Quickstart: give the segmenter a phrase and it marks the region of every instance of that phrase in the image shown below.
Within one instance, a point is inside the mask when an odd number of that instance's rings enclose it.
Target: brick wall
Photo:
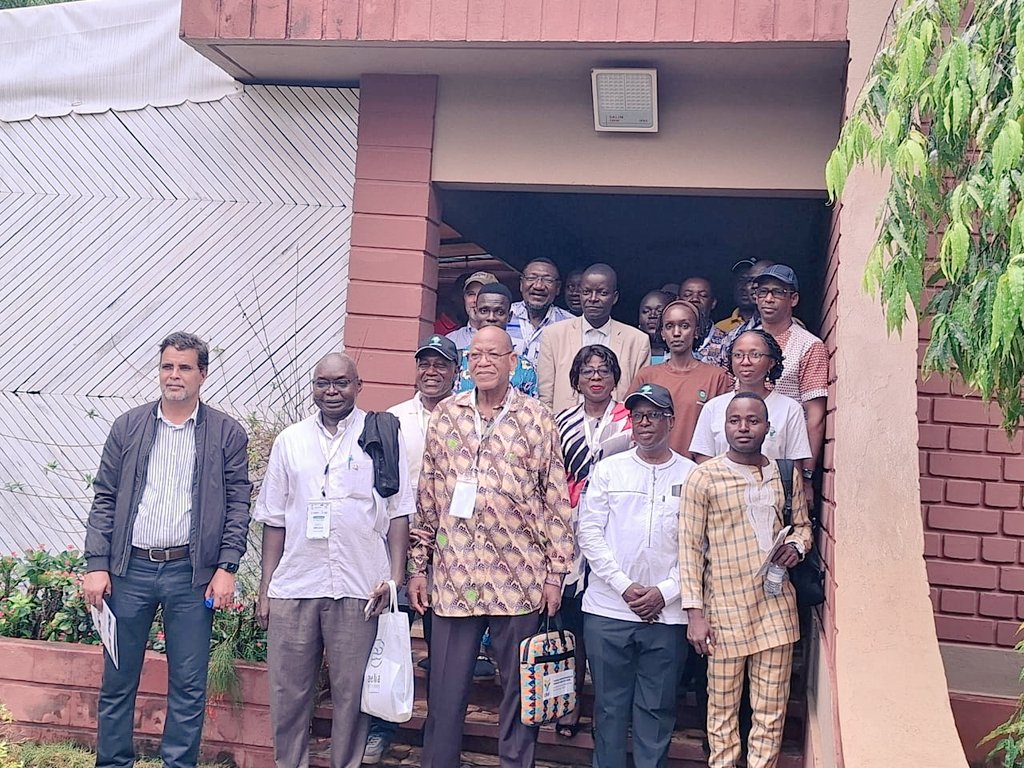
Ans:
[[[1024,462],[1020,432],[1010,441],[999,425],[1002,416],[996,406],[987,406],[977,395],[956,382],[936,376],[918,382],[918,406],[922,512],[925,530],[925,553],[939,640],[1010,647],[1018,641],[1017,631],[1024,616],[1024,512],[1021,505]],[[921,323],[921,352],[929,337],[929,324]]]

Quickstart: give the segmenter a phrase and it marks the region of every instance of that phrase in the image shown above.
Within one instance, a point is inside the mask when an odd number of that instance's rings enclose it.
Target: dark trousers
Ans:
[[[588,657],[595,693],[594,735],[595,747],[593,758],[593,768],[621,768],[627,764],[627,728],[632,722],[633,742],[633,763],[636,768],[658,768],[664,766],[676,720],[676,701],[678,681],[686,653],[685,625],[650,624],[612,619],[585,613],[584,626]]]
[[[107,601],[117,620],[119,669],[115,668],[107,653],[98,705],[97,768],[131,768],[135,761],[133,730],[136,697],[148,638],[157,607],[162,605],[168,672],[167,710],[161,747],[161,757],[165,768],[195,768],[198,758],[205,711],[207,674],[213,614],[204,604],[205,585],[192,587],[192,568],[188,558],[166,563],[156,563],[132,556],[125,577],[111,576],[111,593]]]
[[[434,615],[431,633],[428,708],[421,768],[459,768],[462,738],[473,672],[483,631],[489,626],[492,640],[492,651],[500,674],[502,697],[499,712],[499,756],[501,768],[531,768],[533,764],[538,728],[525,725],[520,720],[519,649],[521,641],[538,632],[539,614],[533,613],[520,616],[482,616],[451,618]]]

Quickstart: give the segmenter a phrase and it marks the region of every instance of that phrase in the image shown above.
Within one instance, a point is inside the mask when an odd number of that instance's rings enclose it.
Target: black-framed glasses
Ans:
[[[745,358],[755,363],[766,357],[771,357],[767,354],[759,351],[742,352],[744,351],[735,351],[731,353],[732,360],[737,362],[741,361]]]
[[[325,391],[332,388],[339,390],[347,388],[351,386],[353,382],[352,380],[347,378],[333,379],[322,379],[318,378],[313,381],[314,388],[321,391]]]
[[[596,368],[583,368],[580,372],[580,377],[585,379],[602,378],[609,378],[612,374],[611,369],[603,366]]]
[[[770,296],[773,298],[784,298],[796,292],[793,289],[777,287],[761,287],[759,288],[755,288],[753,292],[756,298],[764,299]]]
[[[654,424],[660,421],[672,418],[673,413],[665,411],[653,411],[649,412],[632,412],[631,417],[633,423],[647,423]]]

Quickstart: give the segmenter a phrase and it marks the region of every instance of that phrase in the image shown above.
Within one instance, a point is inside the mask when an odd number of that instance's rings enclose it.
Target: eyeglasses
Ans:
[[[763,357],[771,357],[767,354],[759,351],[742,352],[744,351],[735,351],[731,354],[732,360],[739,362],[745,358],[755,363],[760,361]]]
[[[611,370],[607,367],[600,367],[598,368],[585,368],[581,369],[580,374],[581,378],[589,379],[596,378],[607,378],[611,376]]]
[[[524,283],[531,284],[539,284],[545,286],[553,286],[558,280],[557,278],[547,275],[540,275],[532,274],[528,275],[524,274],[521,279]]]
[[[632,422],[636,424],[647,422],[648,423],[654,424],[662,420],[666,420],[673,417],[673,413],[662,411],[652,411],[650,412],[633,412],[631,415]]]
[[[764,299],[770,296],[773,298],[784,298],[796,292],[790,288],[767,287],[754,288],[753,294],[758,298]]]
[[[513,353],[514,352],[511,350],[504,352],[485,352],[477,351],[468,353],[468,360],[472,363],[477,363],[485,360],[489,362],[494,362]]]
[[[325,391],[332,388],[339,390],[345,389],[351,386],[353,382],[352,380],[346,378],[336,379],[320,379],[318,378],[313,381],[314,388],[321,391]]]

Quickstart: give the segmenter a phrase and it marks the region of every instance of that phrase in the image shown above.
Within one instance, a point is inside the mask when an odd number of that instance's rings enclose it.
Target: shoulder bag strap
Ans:
[[[785,495],[785,500],[783,512],[783,526],[792,526],[793,475],[794,465],[793,460],[785,459],[777,459],[776,461]]]

